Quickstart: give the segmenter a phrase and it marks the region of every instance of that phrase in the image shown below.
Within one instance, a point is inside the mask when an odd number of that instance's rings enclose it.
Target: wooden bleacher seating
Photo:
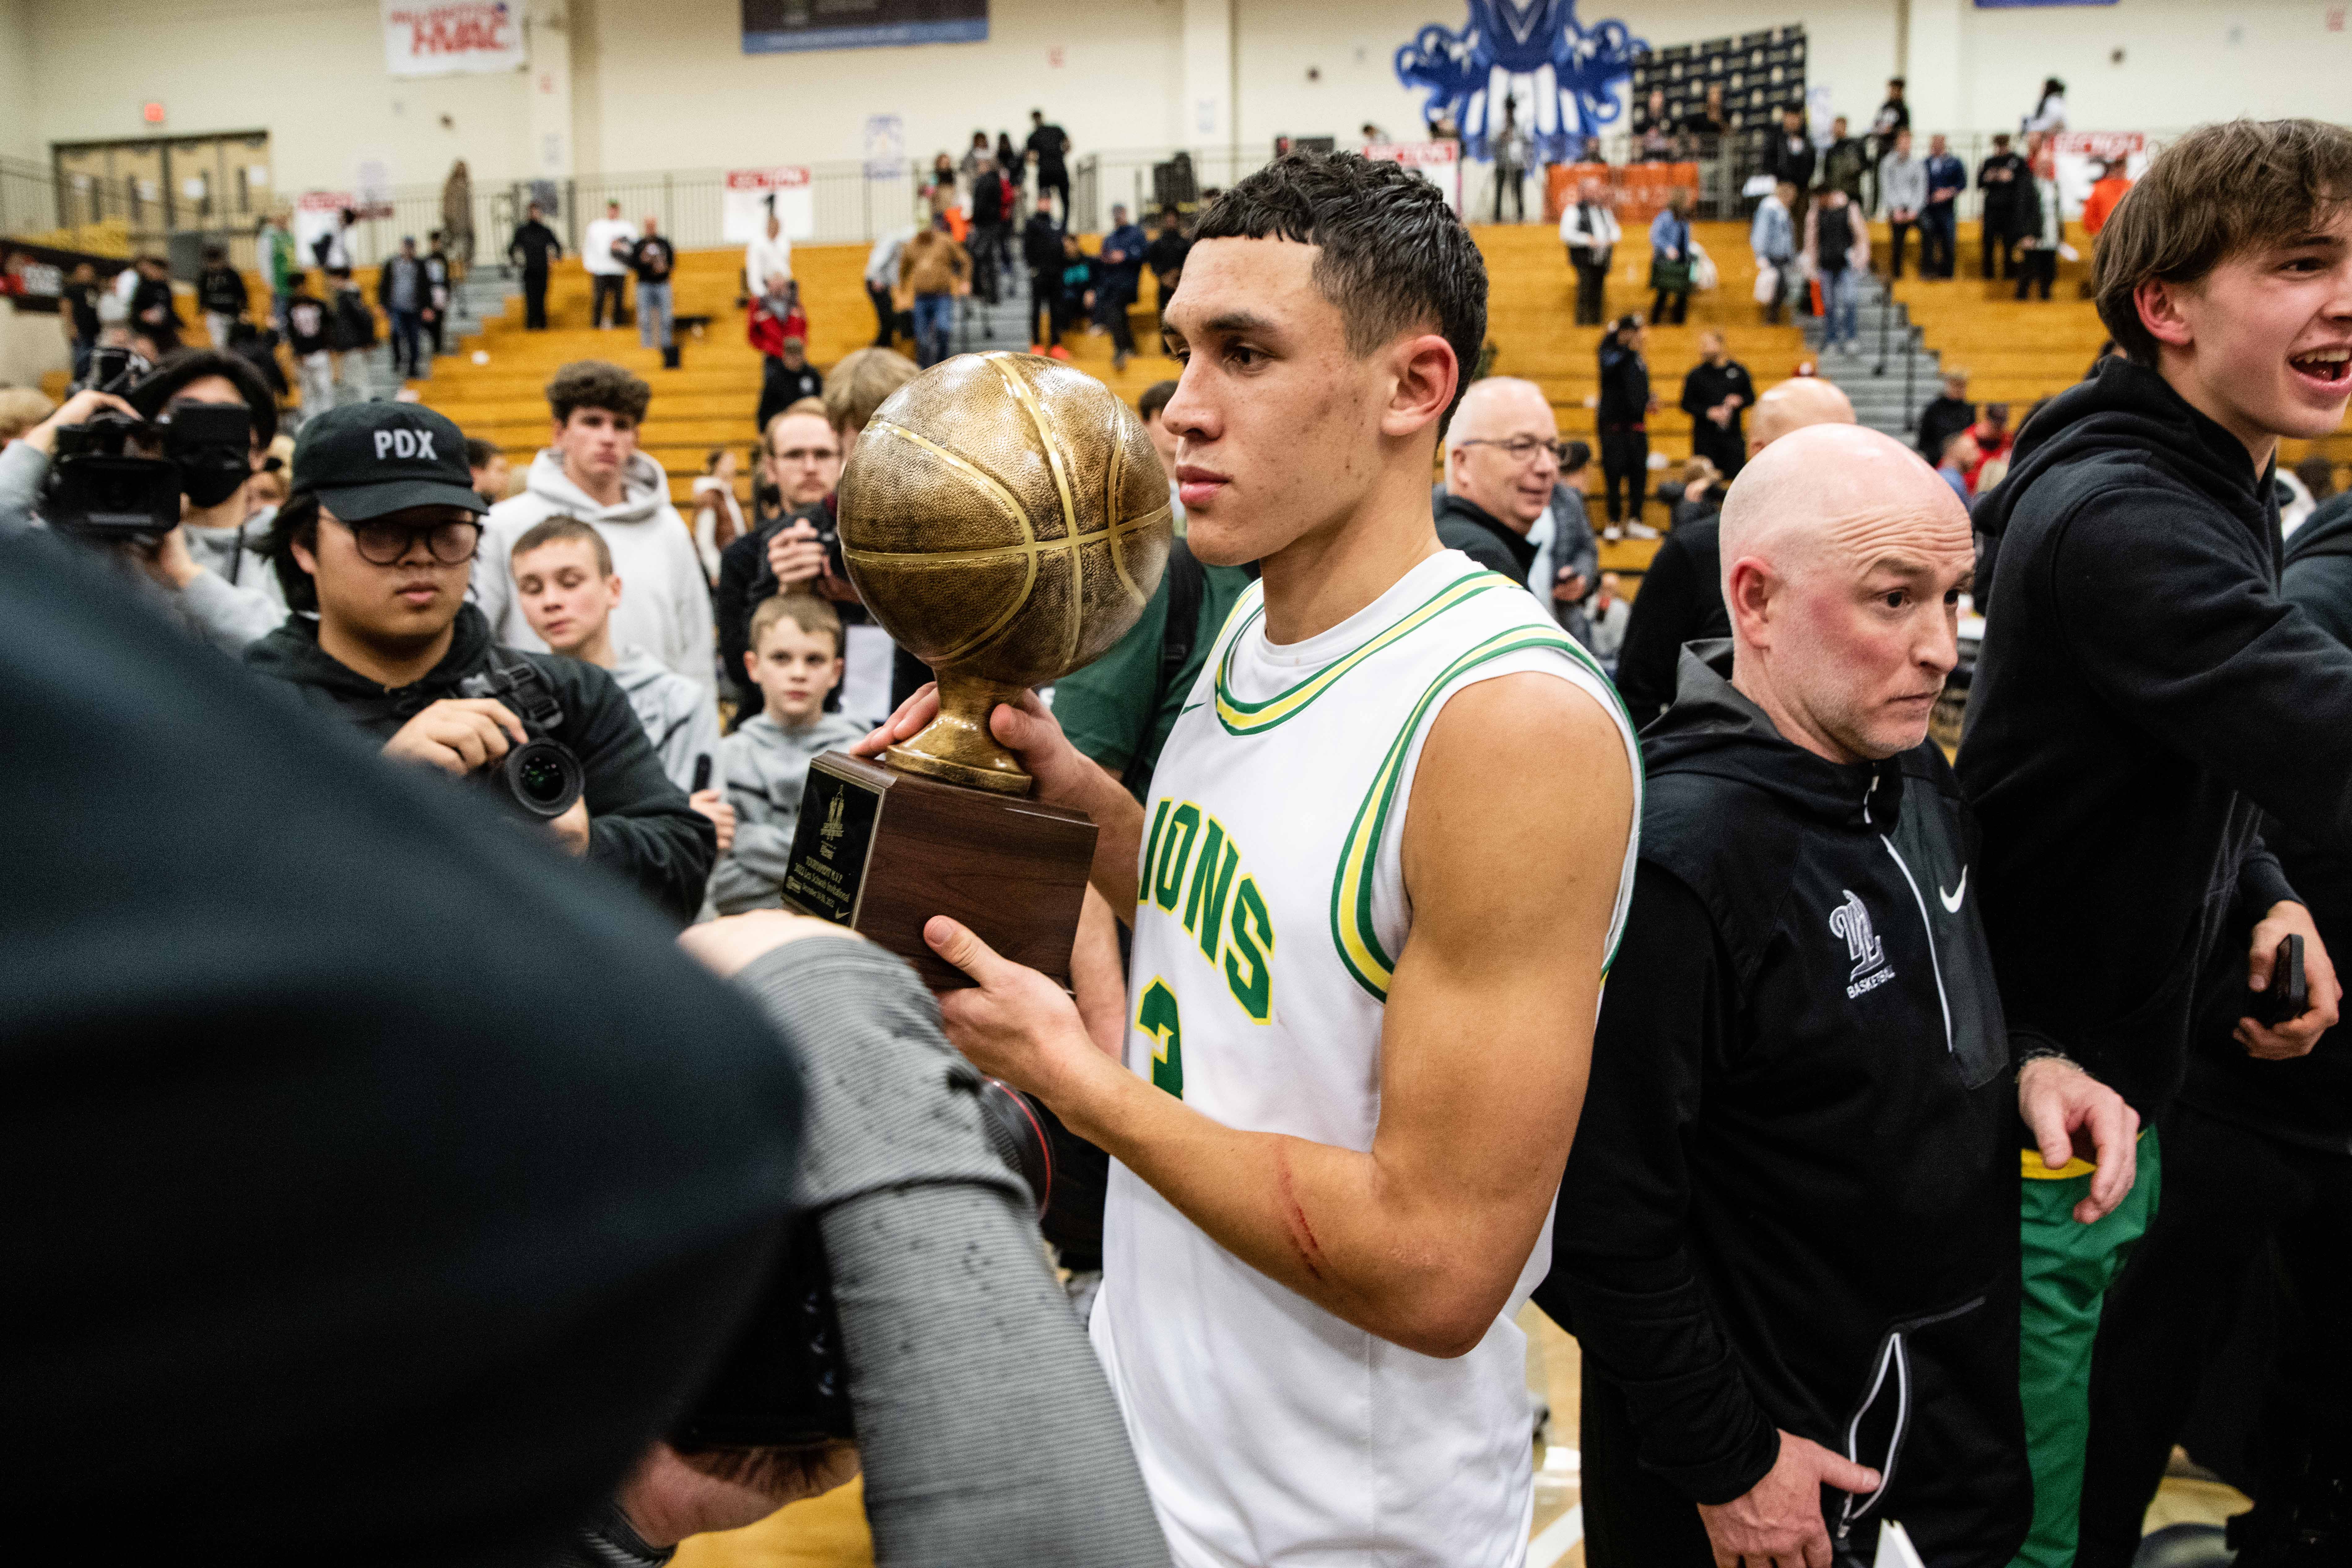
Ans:
[[[762,364],[745,339],[745,312],[740,305],[740,249],[680,252],[677,289],[678,314],[711,318],[701,338],[684,337],[681,369],[662,371],[657,353],[638,348],[634,327],[599,332],[589,326],[590,284],[575,259],[559,264],[551,277],[548,331],[525,331],[520,300],[441,361],[420,389],[426,402],[450,416],[468,435],[496,441],[520,471],[544,443],[549,426],[542,388],[558,365],[581,358],[612,359],[648,379],[656,394],[640,443],[668,472],[673,499],[683,506],[710,449],[728,446],[748,468]],[[1498,346],[1493,373],[1526,376],[1542,384],[1559,414],[1563,436],[1593,440],[1599,331],[1573,326],[1573,277],[1550,225],[1475,228],[1490,272],[1489,339]],[[1654,384],[1666,409],[1653,421],[1652,447],[1677,464],[1688,451],[1688,420],[1674,406],[1703,326],[1721,326],[1762,386],[1784,378],[1804,354],[1793,327],[1761,328],[1749,292],[1754,275],[1743,224],[1701,224],[1696,229],[1721,273],[1716,291],[1694,296],[1687,325],[1654,329],[1649,350]],[[796,246],[793,258],[810,325],[809,358],[822,370],[873,339],[874,317],[861,281],[867,246]],[[1098,376],[1130,405],[1151,384],[1176,375],[1177,364],[1156,352],[1155,288],[1148,275],[1131,319],[1140,350],[1124,372],[1113,373],[1108,337],[1076,332],[1065,337],[1076,364]],[[1612,312],[1647,309],[1648,245],[1636,234],[1621,248],[1610,292]],[[1609,547],[1603,567],[1633,575],[1646,566],[1655,542],[1628,541]],[[489,356],[486,365],[470,363],[476,349]],[[1025,340],[997,345],[1025,350]]]

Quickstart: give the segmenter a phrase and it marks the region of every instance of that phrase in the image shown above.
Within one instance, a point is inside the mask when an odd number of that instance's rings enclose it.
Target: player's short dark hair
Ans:
[[[2352,130],[2304,118],[2260,121],[2243,119],[2200,127],[2164,149],[2115,208],[2097,238],[2094,275],[2097,311],[2111,335],[2131,359],[2152,365],[2158,359],[2158,344],[2140,319],[2135,292],[2147,279],[2192,285],[2235,255],[2293,241],[2328,221],[2352,200]]]
[[[1137,399],[1137,411],[1139,418],[1148,426],[1174,396],[1178,384],[1174,380],[1162,380],[1147,388]]]
[[[1466,229],[1436,186],[1398,164],[1348,153],[1291,152],[1242,180],[1213,203],[1202,216],[1195,239],[1277,238],[1320,247],[1311,275],[1321,292],[1341,313],[1350,351],[1362,357],[1416,326],[1433,326],[1452,345],[1459,368],[1456,398],[1471,381],[1485,336],[1487,279],[1484,260]]]
[[[509,552],[509,569],[513,561],[549,544],[568,541],[589,542],[600,576],[610,577],[614,570],[609,545],[598,530],[583,521],[567,516],[557,515],[544,519],[520,536]]]
[[[488,440],[478,437],[468,437],[466,444],[467,462],[470,468],[479,468],[487,467],[500,455],[501,448]]]
[[[648,407],[652,390],[647,383],[620,365],[600,361],[578,361],[562,366],[544,389],[556,423],[564,424],[580,408],[601,409],[628,418],[632,424],[642,424]]]
[[[266,448],[277,435],[278,411],[275,397],[254,363],[241,355],[217,348],[186,347],[167,354],[131,389],[126,399],[144,417],[153,419],[173,397],[193,382],[215,375],[232,382],[250,414],[256,444]]]

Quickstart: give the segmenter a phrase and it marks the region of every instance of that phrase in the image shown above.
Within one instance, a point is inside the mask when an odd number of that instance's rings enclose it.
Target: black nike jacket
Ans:
[[[2032,1509],[2017,1383],[2016,1101],[2002,1014],[1970,878],[1973,829],[1949,770],[1932,742],[1881,763],[1839,766],[1789,742],[1730,682],[1727,642],[1686,651],[1676,701],[1642,737],[1648,778],[1634,898],[1606,989],[1581,1119],[1558,1202],[1552,1270],[1535,1300],[1579,1338],[1585,1358],[1584,1505],[1594,1568],[1709,1561],[1691,1503],[1730,1501],[1768,1473],[1783,1428],[1881,1470],[1879,1495],[1827,1500],[1832,1538],[1866,1555],[1880,1517],[1899,1519],[1931,1562],[1958,1568],[2004,1564],[2025,1534]]]
[[[2112,355],[2094,376],[2054,399],[2021,431],[2008,478],[1975,509],[1992,594],[1957,770],[1985,837],[1979,879],[2007,1017],[2021,1043],[2054,1044],[2124,1095],[2148,1121],[2159,1115],[2181,1085],[2198,976],[2233,947],[2241,953],[2263,910],[2297,895],[2258,831],[2263,807],[2321,850],[2352,852],[2352,652],[2278,593],[2281,545],[2272,474],[2256,474],[2245,446],[2187,403],[2152,369]]]
[[[562,721],[551,733],[578,755],[584,775],[584,797],[591,820],[589,858],[631,882],[682,926],[698,913],[717,850],[715,830],[669,779],[622,689],[604,670],[577,659],[501,648],[505,659],[527,661],[540,671],[562,710]],[[383,742],[432,701],[460,696],[458,681],[486,669],[494,646],[487,618],[470,603],[461,605],[450,649],[431,672],[406,688],[388,689],[345,667],[319,647],[316,621],[299,614],[247,649],[245,662],[256,673],[291,684],[310,705],[334,714]]]

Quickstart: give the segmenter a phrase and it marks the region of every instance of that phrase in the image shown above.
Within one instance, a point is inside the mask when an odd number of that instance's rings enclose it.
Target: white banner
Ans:
[[[381,0],[388,69],[394,78],[497,72],[520,68],[526,63],[523,19],[519,5],[503,0]]]
[[[1370,144],[1362,147],[1362,154],[1370,160],[1396,162],[1439,187],[1445,194],[1449,205],[1458,215],[1462,208],[1460,143],[1451,141],[1437,141],[1414,143]]]
[[[2149,161],[2144,132],[2068,132],[2053,137],[2050,150],[2063,216],[2078,218],[2103,163],[2121,163],[2126,176],[2135,182],[2143,174]]]
[[[810,239],[814,233],[813,174],[810,169],[799,165],[728,171],[722,193],[722,237],[730,243],[746,244],[765,235],[765,225],[771,210],[782,220],[782,237],[796,241]]]

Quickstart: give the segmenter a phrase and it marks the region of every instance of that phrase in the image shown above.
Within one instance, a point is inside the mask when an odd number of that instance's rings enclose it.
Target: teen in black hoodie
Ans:
[[[2188,404],[2154,369],[2112,355],[2091,378],[2050,402],[2021,433],[2008,478],[1975,510],[1975,525],[1992,541],[1991,610],[1975,675],[1958,772],[1987,833],[1981,889],[2012,1028],[2065,1052],[2125,1093],[2146,1120],[2162,1113],[2182,1081],[2193,982],[2217,944],[2242,944],[2263,910],[2297,897],[2258,831],[2263,807],[2319,842],[2352,847],[2352,653],[2277,595],[2281,547],[2270,476],[2254,472],[2243,443]]]
[[[2352,1298],[2352,1263],[2343,1241],[2352,1231],[2352,1034],[2331,1028],[2307,1057],[2276,1061],[2253,1058],[2232,1035],[2243,1005],[2243,957],[2225,947],[2210,964],[2192,1029],[2186,1079],[2165,1130],[2164,1204],[2100,1317],[2077,1558],[2078,1568],[2121,1568],[2134,1560],[2146,1515],[2176,1442],[2258,1501],[2240,1544],[2249,1568],[2309,1531],[2308,1562],[2334,1561],[2347,1550],[2341,1479],[2352,1472],[2352,1346],[2341,1330],[2341,1302]],[[2323,505],[2287,542],[2281,593],[2339,641],[2352,645],[2352,495]],[[2328,852],[2266,816],[2263,831],[2332,952],[2352,952],[2352,857]],[[2264,1366],[2267,1377],[2210,1379],[2221,1363]],[[2268,1356],[2250,1363],[2236,1353],[2248,1342]]]
[[[2182,1084],[2200,975],[2232,999],[2266,971],[2283,934],[2305,935],[2312,1004],[2299,1018],[2265,1029],[2242,1012],[2234,1032],[2252,1055],[2279,1059],[2305,1053],[2336,1016],[2337,989],[2324,942],[2260,830],[2263,811],[2329,852],[2352,850],[2352,653],[2278,594],[2281,546],[2272,476],[2280,436],[2328,434],[2342,421],[2352,374],[2336,355],[2352,349],[2352,132],[2307,121],[2234,122],[2204,128],[2169,145],[2102,230],[2095,268],[2100,316],[2124,351],[2028,421],[2005,480],[1977,510],[1991,597],[1958,772],[1985,833],[1979,886],[2010,1024],[2022,1044],[2063,1051],[2124,1092],[2145,1120],[2160,1120]],[[2036,1482],[2036,1521],[2020,1562],[2042,1568],[2074,1563],[2094,1345],[2105,1298],[2153,1210],[2154,1191],[2088,1241],[2059,1220],[2074,1178],[2021,1183],[2026,1406]],[[2143,1136],[2142,1185],[2156,1186],[2158,1139]]]

